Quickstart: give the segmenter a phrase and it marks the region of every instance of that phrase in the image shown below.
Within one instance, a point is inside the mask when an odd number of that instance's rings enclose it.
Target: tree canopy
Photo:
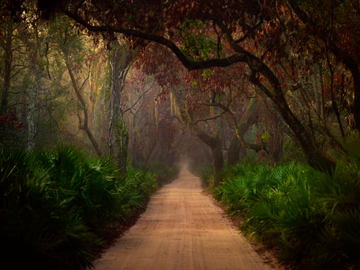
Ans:
[[[124,1],[40,1],[3,1],[2,12],[8,11],[15,20],[22,20],[23,13],[36,4],[38,16],[44,20],[51,20],[64,14],[73,20],[73,27],[85,32],[96,42],[101,38],[110,50],[115,48],[113,42],[120,33],[133,51],[137,47],[145,71],[149,74],[153,73],[164,94],[170,91],[171,86],[180,85],[179,77],[186,81],[185,90],[194,93],[185,96],[188,105],[195,100],[191,95],[214,92],[212,100],[199,96],[197,104],[216,106],[235,122],[235,131],[242,144],[246,144],[228,107],[230,103],[218,102],[224,89],[231,89],[246,79],[247,85],[242,87],[245,92],[256,93],[279,120],[287,134],[300,144],[309,164],[317,169],[331,171],[334,167],[334,163],[319,145],[319,137],[313,134],[320,134],[341,149],[341,144],[329,127],[329,115],[334,115],[342,140],[345,140],[351,130],[360,130],[360,86],[358,32],[359,5],[357,1],[298,1],[294,0],[284,1],[205,1],[201,0],[147,1],[142,0]],[[173,67],[178,71],[167,74],[158,70]],[[163,58],[150,56],[161,54]]]

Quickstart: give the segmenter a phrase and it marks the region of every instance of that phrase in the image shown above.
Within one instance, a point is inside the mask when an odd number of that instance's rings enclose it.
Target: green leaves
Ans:
[[[73,147],[60,144],[54,151],[42,151],[31,154],[24,151],[19,151],[0,149],[0,249],[5,251],[4,258],[12,258],[20,252],[24,257],[21,261],[11,262],[15,269],[20,269],[26,266],[33,266],[37,269],[52,269],[56,266],[66,269],[77,269],[81,266],[85,268],[92,266],[89,252],[91,248],[103,244],[93,232],[100,232],[110,222],[118,220],[127,221],[135,212],[144,207],[145,203],[156,187],[155,175],[130,169],[127,179],[119,179],[119,174],[115,166],[107,159],[98,158],[90,159],[81,151]]]
[[[205,78],[209,78],[212,74],[212,71],[209,69],[204,69],[202,76]]]
[[[212,55],[216,55],[218,50],[219,50],[220,55],[223,49],[223,45],[218,43],[213,40],[213,38],[206,35],[206,26],[207,22],[203,22],[199,20],[185,20],[181,25],[181,32],[184,39],[183,45],[181,48],[182,52],[190,59],[197,61],[203,60],[208,58]]]
[[[270,139],[269,138],[270,135],[268,131],[265,131],[261,136],[262,140],[266,142]]]
[[[360,179],[359,175],[360,163],[358,158],[348,162],[338,163],[335,173],[331,175],[315,171],[308,166],[292,164],[276,167],[270,172],[265,166],[243,165],[239,164],[232,168],[230,177],[226,178],[222,186],[215,189],[215,198],[227,206],[227,212],[232,215],[242,216],[244,220],[240,228],[249,237],[273,247],[276,246],[279,250],[279,260],[294,269],[300,268],[305,269],[356,269],[360,262],[359,256],[355,250],[360,250]]]

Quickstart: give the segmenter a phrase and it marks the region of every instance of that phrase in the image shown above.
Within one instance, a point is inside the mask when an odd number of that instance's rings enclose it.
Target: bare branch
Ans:
[[[141,94],[136,102],[130,107],[125,110],[124,109],[124,113],[128,111],[131,111],[134,106],[136,106],[136,105],[145,94],[151,90],[154,84],[154,81],[153,84],[145,91]]]
[[[190,124],[195,125],[199,122],[206,122],[207,124],[207,121],[214,120],[220,117],[226,113],[226,111],[223,111],[222,113],[213,117],[208,118],[204,119],[198,119],[194,122]]]
[[[89,71],[87,76],[83,82],[80,88],[78,89],[81,90],[82,90],[85,84],[89,78],[90,76],[90,65],[89,67]]]

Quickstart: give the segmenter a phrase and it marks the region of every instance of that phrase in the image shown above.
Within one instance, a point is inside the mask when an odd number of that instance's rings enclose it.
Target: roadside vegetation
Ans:
[[[77,269],[81,267],[88,267],[92,265],[89,250],[104,243],[99,236],[106,226],[115,221],[126,223],[130,219],[140,210],[144,208],[149,197],[155,190],[158,185],[156,174],[152,172],[137,170],[129,165],[126,178],[121,178],[119,172],[111,161],[106,158],[88,158],[85,153],[72,146],[58,145],[53,151],[36,151],[33,155],[23,150],[0,149],[0,245],[5,265],[12,265],[13,270],[30,265],[38,269]],[[14,258],[14,254],[21,256],[21,260]]]
[[[273,167],[268,164],[256,162],[239,163],[223,170],[221,175],[223,180],[220,185],[215,188],[211,187],[211,181],[214,177],[209,165],[188,168],[199,177],[205,186],[213,192],[213,197],[225,206],[227,214],[241,221],[240,230],[249,239],[262,244],[273,251],[280,263],[291,269],[358,269],[360,265],[360,260],[358,253],[360,246],[360,157],[359,147],[355,140],[349,141],[346,150],[336,162],[336,169],[331,173],[322,172],[314,169],[300,159],[296,159],[292,162],[288,162],[288,157],[284,157],[285,162],[280,165]]]

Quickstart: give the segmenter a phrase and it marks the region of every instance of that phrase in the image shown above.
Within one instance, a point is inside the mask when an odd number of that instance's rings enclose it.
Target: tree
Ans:
[[[39,7],[44,13],[44,17],[60,10],[76,21],[79,25],[93,32],[103,33],[114,32],[125,34],[134,46],[140,45],[144,46],[153,41],[170,49],[188,70],[198,70],[206,68],[235,66],[243,62],[247,67],[247,75],[252,83],[272,101],[286,124],[302,147],[310,165],[317,169],[331,171],[335,164],[317,147],[314,127],[311,122],[312,116],[309,112],[307,119],[299,115],[297,110],[292,109],[286,96],[288,89],[292,87],[286,84],[295,76],[283,76],[284,63],[288,65],[289,70],[299,66],[303,69],[329,57],[318,51],[322,47],[332,52],[335,57],[341,60],[352,71],[356,93],[357,77],[357,45],[351,45],[351,40],[356,39],[356,30],[345,30],[344,25],[357,25],[356,3],[350,0],[343,2],[339,5],[333,1],[327,1],[327,9],[317,1],[290,1],[286,2],[272,1],[234,1],[210,3],[202,0],[194,1],[183,0],[163,2],[164,1],[152,1],[151,6],[147,1],[137,0],[131,2],[125,1],[115,4],[110,1],[94,2],[90,1],[84,2],[79,1],[78,6],[66,1],[49,6],[40,0]],[[340,124],[341,118],[339,106],[333,102],[332,108]],[[296,83],[302,84],[312,76],[311,71],[303,80],[295,78]],[[318,35],[323,43],[318,46],[314,41]],[[339,49],[341,43],[344,48],[349,48],[349,54]],[[343,100],[343,96],[334,96],[333,101]],[[306,51],[310,51],[310,57],[304,56]],[[315,91],[317,101],[319,105],[318,91]],[[352,16],[344,16],[348,10]],[[213,29],[214,35],[206,35]],[[315,102],[306,102],[311,107]],[[344,39],[340,38],[340,32],[344,34]],[[326,129],[326,125],[316,130]],[[353,117],[357,118],[356,108]],[[305,25],[298,22],[299,17]],[[332,137],[328,130],[326,136]],[[330,59],[329,68],[334,60]],[[288,58],[292,61],[281,61]],[[303,38],[306,33],[309,38]],[[304,41],[296,45],[299,40]],[[279,66],[283,68],[279,73]],[[335,78],[335,72],[331,77]],[[226,46],[230,49],[225,51]],[[331,88],[334,83],[330,82]],[[302,91],[302,95],[307,91]]]
[[[191,70],[208,68],[217,66],[222,67],[228,66],[238,63],[245,63],[249,70],[250,81],[276,103],[282,116],[293,132],[300,143],[307,157],[308,163],[315,168],[323,170],[331,171],[335,164],[319,152],[313,141],[311,135],[291,110],[285,98],[280,80],[265,59],[256,55],[265,55],[270,48],[258,48],[258,53],[248,46],[252,43],[251,39],[264,38],[260,33],[268,31],[269,23],[274,24],[274,20],[282,11],[282,5],[272,1],[266,4],[256,1],[239,2],[235,1],[227,4],[232,8],[226,8],[221,2],[215,3],[203,1],[189,2],[184,0],[172,2],[165,6],[160,2],[156,2],[149,6],[144,2],[140,1],[132,4],[139,4],[135,14],[131,3],[125,6],[113,6],[108,2],[104,2],[100,8],[111,10],[105,20],[98,15],[100,10],[98,5],[63,6],[63,11],[77,22],[90,31],[99,32],[113,31],[127,35],[132,39],[137,38],[154,41],[167,47],[173,52],[187,69]],[[187,20],[197,20],[214,27],[219,34],[219,38],[215,38],[215,44],[228,44],[234,53],[219,58],[220,54],[210,47],[211,54],[204,54],[204,48],[209,51],[209,46],[202,46],[198,44],[192,44],[193,35],[182,36],[186,41],[182,43],[177,34],[181,30],[181,24]],[[272,47],[281,41],[280,30],[273,38]],[[187,45],[198,48],[188,55],[183,51]],[[135,16],[136,20],[130,20],[130,16]],[[276,29],[280,26],[275,24],[272,28]],[[144,12],[153,16],[143,16]],[[200,58],[206,55],[206,61]],[[151,32],[147,29],[156,29]],[[193,28],[198,27],[193,24]],[[141,18],[145,18],[144,22]]]
[[[11,17],[10,16],[6,18],[6,22],[3,24],[5,27],[4,32],[5,38],[1,40],[1,47],[3,48],[4,52],[4,69],[3,84],[1,98],[0,110],[2,111],[6,111],[7,106],[8,102],[8,96],[10,87],[11,77],[11,71],[13,67],[12,65],[13,51],[12,45],[13,41],[14,22],[13,21]]]
[[[127,156],[129,136],[127,128],[123,118],[123,106],[121,98],[121,95],[125,85],[126,76],[131,65],[139,50],[135,51],[128,50],[127,46],[121,47],[116,37],[111,41],[112,52],[110,53],[112,70],[110,95],[109,114],[110,114],[109,121],[109,133],[108,137],[110,150],[110,156],[114,157],[123,175],[126,175]]]
[[[336,62],[342,62],[344,66],[350,70],[352,76],[354,92],[354,98],[352,110],[355,122],[355,128],[360,131],[360,75],[359,66],[360,60],[359,55],[360,47],[357,42],[359,34],[358,25],[360,17],[359,8],[359,2],[350,0],[338,2],[330,0],[326,1],[304,1],[300,2],[292,0],[287,1],[291,9],[306,27],[307,35],[300,38],[305,43],[311,38],[319,38],[321,41],[321,46],[324,48],[323,53],[332,53],[336,58]],[[294,31],[300,32],[299,27]]]
[[[29,98],[29,109],[27,122],[28,126],[28,151],[33,152],[35,148],[35,137],[37,133],[37,129],[35,123],[35,119],[36,101],[38,94],[40,86],[40,82],[43,75],[44,67],[46,65],[46,61],[45,56],[47,52],[46,36],[40,36],[38,29],[38,24],[35,17],[29,18],[30,22],[28,25],[24,24],[22,29],[26,51],[28,58],[30,61],[30,71],[34,77],[34,81],[31,92]],[[34,40],[34,44],[30,44],[30,40],[29,35],[32,30],[35,37]]]
[[[139,66],[135,65],[129,72],[129,77],[126,82],[122,97],[123,107],[127,107],[124,111],[124,119],[127,123],[127,125],[130,135],[130,148],[133,165],[143,162],[147,163],[151,161],[159,161],[172,166],[179,154],[178,150],[182,135],[175,141],[175,137],[178,132],[178,127],[175,123],[171,113],[171,109],[170,100],[164,98],[159,92],[161,93],[160,87],[155,79],[153,75],[147,75],[143,70],[143,66]]]
[[[102,155],[98,144],[89,126],[89,118],[88,107],[83,97],[83,89],[90,76],[91,59],[87,59],[84,64],[84,53],[85,49],[84,42],[80,36],[73,32],[76,32],[70,29],[69,21],[63,18],[60,25],[60,20],[52,27],[56,28],[53,31],[56,38],[56,43],[55,45],[60,51],[67,70],[71,80],[72,86],[75,92],[77,99],[80,103],[81,109],[83,115],[77,114],[79,121],[79,129],[84,130],[90,141],[98,156]],[[89,69],[88,74],[80,86],[79,84],[79,80],[74,73],[80,71],[86,66],[86,61]],[[88,55],[90,55],[94,58],[94,52],[88,52]]]
[[[239,156],[240,143],[246,148],[254,150],[258,152],[265,150],[274,163],[273,155],[264,140],[259,140],[259,143],[255,144],[247,143],[244,139],[245,133],[254,122],[261,106],[256,97],[247,107],[240,103],[239,99],[244,99],[246,95],[256,95],[252,88],[247,87],[249,84],[247,80],[239,79],[238,73],[244,72],[242,65],[234,69],[227,68],[225,73],[222,69],[205,70],[202,74],[199,71],[187,72],[180,66],[176,58],[167,52],[155,46],[148,46],[143,54],[142,61],[144,68],[148,73],[152,74],[156,71],[155,77],[160,85],[165,89],[169,89],[171,102],[172,106],[178,107],[177,112],[183,124],[188,126],[191,133],[197,137],[212,149],[215,175],[217,175],[223,166],[223,156],[222,151],[225,149],[223,143],[225,135],[221,132],[225,127],[216,122],[217,127],[210,130],[205,129],[199,125],[202,121],[208,123],[222,116],[226,113],[229,117],[228,121],[237,135],[237,139],[233,139],[231,146],[228,150],[231,158],[230,163],[234,164],[236,156]],[[239,126],[236,116],[240,110],[239,105],[244,107],[246,111],[245,115],[241,120]],[[214,113],[215,107],[219,115],[215,116]],[[217,183],[221,179],[216,179]]]

